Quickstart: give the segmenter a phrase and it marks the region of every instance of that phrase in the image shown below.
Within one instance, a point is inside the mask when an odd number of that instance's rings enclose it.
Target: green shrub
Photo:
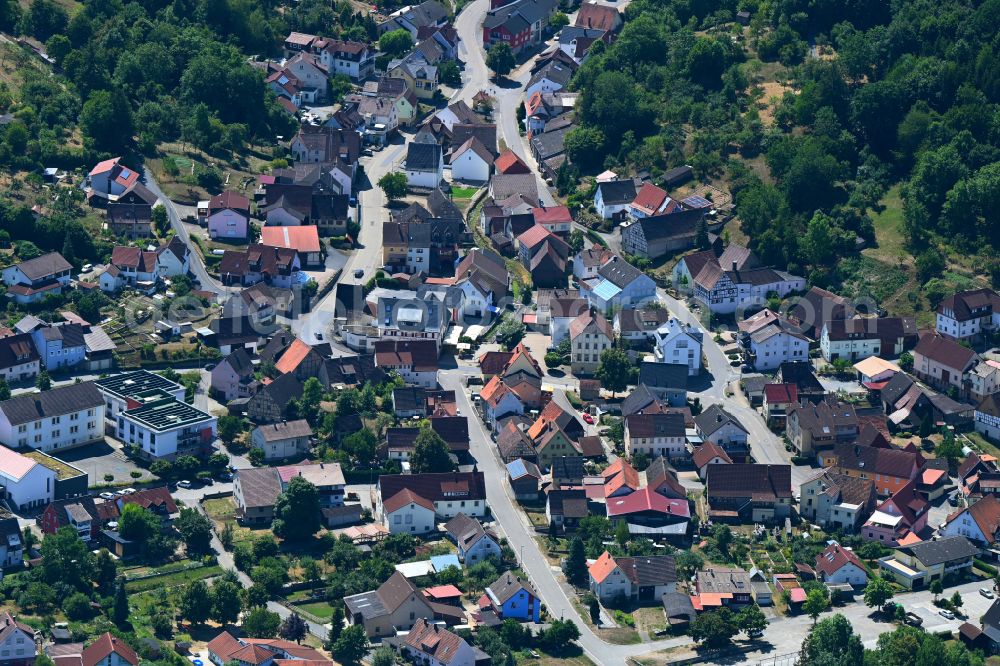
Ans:
[[[633,616],[620,610],[614,610],[613,615],[616,622],[620,625],[631,627],[635,627],[635,620]]]

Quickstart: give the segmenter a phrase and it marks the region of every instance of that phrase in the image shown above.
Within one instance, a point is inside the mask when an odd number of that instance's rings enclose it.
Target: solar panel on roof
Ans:
[[[711,203],[703,197],[699,196],[691,196],[682,200],[683,203],[689,206],[696,208],[704,208],[711,207]]]
[[[131,176],[131,172],[127,169],[123,169],[121,173],[121,177],[125,179],[127,179]]]

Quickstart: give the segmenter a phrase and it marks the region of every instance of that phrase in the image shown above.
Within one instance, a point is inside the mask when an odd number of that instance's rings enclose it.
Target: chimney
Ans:
[[[735,272],[738,270],[737,266],[737,262],[738,261],[734,260],[732,262],[732,271]]]

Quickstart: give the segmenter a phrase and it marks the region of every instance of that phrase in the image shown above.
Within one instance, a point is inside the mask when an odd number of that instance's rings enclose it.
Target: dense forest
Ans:
[[[687,162],[704,181],[723,179],[733,191],[742,228],[754,250],[768,263],[808,276],[813,284],[834,284],[842,280],[839,261],[876,242],[872,219],[889,189],[898,183],[903,210],[902,234],[920,284],[938,292],[934,282],[956,255],[978,255],[978,269],[1000,279],[1000,214],[1000,1],[948,0],[809,0],[634,0],[625,11],[627,21],[618,39],[605,49],[602,43],[577,72],[571,86],[582,93],[577,127],[567,138],[567,153],[583,174],[618,165],[655,172]],[[769,101],[765,83],[785,80]],[[746,28],[733,20],[744,9],[751,17]]]
[[[0,163],[27,170],[40,165],[74,167],[109,154],[151,155],[162,141],[182,140],[212,153],[239,151],[249,142],[266,144],[291,129],[294,120],[279,107],[263,82],[263,74],[250,65],[248,56],[275,56],[289,30],[309,31],[331,36],[368,40],[378,36],[373,18],[352,11],[350,4],[303,0],[290,8],[264,0],[152,0],[124,3],[119,0],[89,0],[70,9],[52,0],[33,0],[23,12],[14,0],[7,0],[0,10],[0,30],[37,39],[55,61],[63,76],[29,75],[19,91],[5,90],[0,99],[0,108],[15,115],[0,146]],[[82,134],[82,148],[69,141],[78,126]]]

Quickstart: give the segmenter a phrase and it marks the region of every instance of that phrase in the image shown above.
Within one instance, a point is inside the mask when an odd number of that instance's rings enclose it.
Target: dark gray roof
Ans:
[[[911,554],[924,565],[929,567],[942,563],[978,555],[980,550],[963,536],[954,536],[934,540],[922,541],[900,549]]]
[[[683,415],[679,413],[639,413],[625,417],[627,427],[631,438],[681,437],[685,435],[685,420]]]
[[[272,507],[281,491],[280,479],[276,469],[271,467],[264,468],[257,468],[241,469],[236,471],[236,479],[239,484],[245,508]]]
[[[470,138],[476,138],[489,152],[494,159],[497,155],[497,129],[495,124],[473,123],[456,123],[452,129],[452,134],[451,145],[456,149],[462,145]]]
[[[29,280],[36,280],[50,276],[60,272],[72,270],[72,265],[67,261],[57,252],[52,252],[33,259],[22,262],[16,265]]]
[[[561,62],[553,60],[549,62],[534,74],[528,84],[528,87],[543,79],[547,79],[564,87],[568,84],[574,73],[572,69]]]
[[[659,215],[640,219],[634,224],[639,224],[647,242],[664,238],[673,238],[695,233],[698,221],[704,216],[704,210],[692,209],[674,212],[664,215]]]
[[[634,414],[652,404],[659,405],[659,400],[655,393],[640,380],[640,384],[622,403],[621,408],[621,412],[624,417]]]
[[[551,471],[553,478],[569,479],[580,478],[584,476],[584,468],[585,458],[581,456],[561,456],[552,460]]]
[[[421,27],[435,24],[448,17],[448,9],[441,3],[436,0],[426,0],[426,1],[412,8],[404,14],[404,17],[417,27]]]
[[[634,181],[629,179],[602,182],[598,186],[598,190],[601,194],[604,205],[626,204],[630,203],[636,198],[636,190]]]
[[[425,207],[420,204],[415,202],[410,204],[409,206],[402,210],[392,214],[392,221],[400,223],[419,222],[429,219],[432,215]],[[432,193],[428,198],[428,204],[430,201],[430,197],[435,193]]]
[[[516,194],[522,194],[536,201],[538,200],[538,193],[537,182],[533,174],[494,174],[490,182],[490,190],[494,199],[500,201]]]
[[[645,361],[640,364],[639,383],[662,389],[669,388],[686,390],[688,385],[688,367],[682,364],[660,363]]]
[[[440,188],[436,188],[427,196],[427,205],[430,212],[435,218],[458,219],[463,219],[463,215],[459,209],[448,196],[446,196]],[[429,214],[426,219],[430,218]]]
[[[644,275],[640,270],[630,264],[619,256],[614,256],[611,260],[605,263],[598,271],[599,275],[622,289]]]
[[[406,168],[415,170],[436,171],[440,163],[441,157],[441,148],[438,144],[420,143],[414,143],[410,142],[407,147]]]
[[[574,127],[571,125],[558,130],[545,132],[533,135],[531,141],[533,151],[543,160],[562,154],[565,150],[565,140],[567,135]]]
[[[670,592],[663,595],[662,601],[667,618],[686,618],[689,622],[697,618],[689,595],[677,592]]]
[[[86,409],[96,408],[104,404],[103,395],[91,381],[54,388],[47,391],[16,396],[0,403],[0,408],[12,425],[18,425],[35,421],[47,417],[64,415]]]
[[[674,558],[668,555],[659,556],[625,557],[614,558],[616,562],[626,576],[634,583],[643,586],[662,585],[678,582]]]
[[[740,429],[747,433],[746,428],[742,425],[740,421],[730,414],[717,404],[713,404],[706,408],[702,413],[695,417],[695,421],[698,428],[702,432],[705,437],[709,437],[728,423],[732,423]]]
[[[501,605],[522,590],[528,591],[533,597],[537,598],[537,594],[529,581],[516,576],[513,572],[508,571],[501,575],[499,579],[490,585],[488,589]]]

